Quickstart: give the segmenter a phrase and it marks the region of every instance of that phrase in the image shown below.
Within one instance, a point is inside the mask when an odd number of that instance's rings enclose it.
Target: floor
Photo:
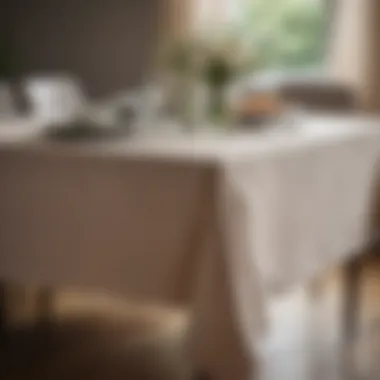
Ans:
[[[380,260],[372,256],[363,261],[362,277],[360,292],[360,305],[359,322],[356,335],[352,342],[348,343],[342,339],[343,331],[342,321],[343,291],[343,270],[334,270],[319,281],[317,288],[313,287],[297,289],[287,296],[274,300],[271,306],[271,334],[261,347],[265,364],[263,376],[265,380],[289,379],[296,380],[339,380],[356,379],[365,380],[380,379]]]
[[[138,380],[171,380],[190,379],[192,374],[181,350],[182,337],[186,326],[186,316],[182,311],[165,310],[151,306],[148,314],[145,306],[137,305],[132,308],[122,300],[100,294],[86,295],[70,290],[59,293],[56,304],[56,324],[37,329],[28,327],[19,329],[3,339],[0,348],[0,380],[32,379],[109,380],[129,379]],[[365,261],[363,268],[361,295],[362,302],[359,333],[353,343],[342,347],[341,336],[341,323],[342,285],[340,269],[326,275],[319,283],[319,287],[295,289],[291,294],[275,299],[271,306],[271,329],[267,340],[260,345],[263,368],[261,375],[263,380],[313,380],[380,379],[380,260],[370,258]],[[340,352],[344,354],[344,367],[342,363]]]

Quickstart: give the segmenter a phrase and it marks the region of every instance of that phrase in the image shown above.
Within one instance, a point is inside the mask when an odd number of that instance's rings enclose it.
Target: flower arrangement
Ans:
[[[207,95],[207,107],[206,116],[210,118],[213,122],[219,123],[231,120],[231,104],[228,94],[230,86],[249,69],[252,70],[253,65],[253,61],[247,54],[240,40],[231,38],[219,38],[197,39],[192,39],[179,41],[171,46],[165,56],[164,67],[168,73],[181,78],[187,78],[192,84],[197,83],[201,84],[206,91]],[[187,86],[183,86],[182,91],[188,95],[187,102],[190,101],[189,97],[191,92]]]

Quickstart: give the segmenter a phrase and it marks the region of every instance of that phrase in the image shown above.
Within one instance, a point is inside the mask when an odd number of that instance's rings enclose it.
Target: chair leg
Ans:
[[[344,268],[343,286],[342,335],[342,359],[342,369],[347,379],[354,377],[357,370],[355,350],[355,342],[357,339],[360,320],[360,284],[362,265],[360,258],[359,259],[353,260],[347,263]]]
[[[0,339],[4,336],[7,330],[7,296],[6,285],[4,282],[0,282]]]
[[[38,290],[36,298],[36,309],[37,307],[36,315],[36,319],[37,325],[44,326],[52,324],[54,320],[54,314],[55,316],[54,310],[55,294],[53,289],[49,287],[43,287]]]
[[[343,292],[343,338],[346,343],[350,344],[357,338],[360,314],[360,281],[362,266],[361,260],[354,260],[347,263],[344,269]]]

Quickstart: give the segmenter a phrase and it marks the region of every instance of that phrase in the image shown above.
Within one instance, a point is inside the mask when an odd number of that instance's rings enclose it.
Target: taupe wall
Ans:
[[[2,14],[6,15],[8,32],[11,37],[18,63],[18,71],[23,74],[42,72],[67,71],[72,72],[82,80],[92,96],[102,96],[140,82],[147,69],[153,53],[156,39],[158,18],[157,6],[160,0],[0,0],[5,6]]]

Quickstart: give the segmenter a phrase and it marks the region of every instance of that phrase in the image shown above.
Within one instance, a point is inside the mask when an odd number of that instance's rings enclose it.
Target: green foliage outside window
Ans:
[[[318,66],[322,63],[325,49],[327,21],[324,4],[325,0],[245,0],[244,8],[237,20],[236,28],[239,33],[244,35],[249,47],[257,58],[261,67],[270,69],[295,68],[306,68]]]

